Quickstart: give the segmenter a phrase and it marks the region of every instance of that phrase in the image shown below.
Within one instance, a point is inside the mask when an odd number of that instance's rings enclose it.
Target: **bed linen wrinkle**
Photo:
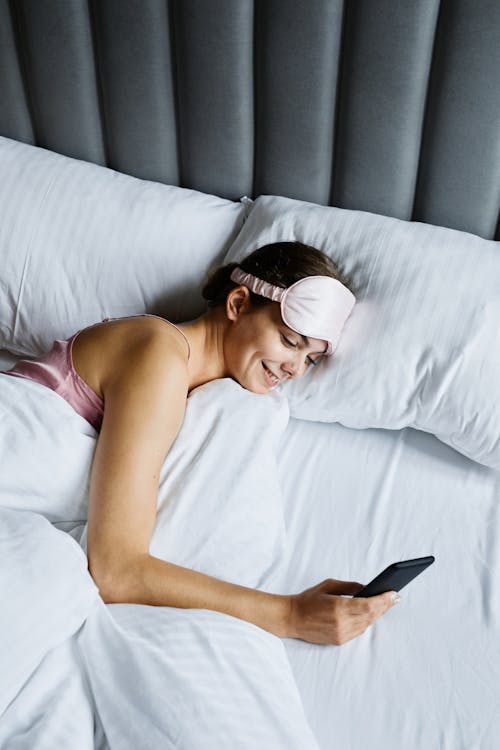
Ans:
[[[275,591],[297,590],[327,577],[365,581],[388,563],[401,558],[436,552],[436,564],[404,591],[402,603],[365,634],[339,649],[286,639],[282,641],[307,718],[321,750],[332,750],[331,724],[335,722],[335,743],[355,750],[396,748],[402,736],[410,747],[424,746],[439,750],[439,736],[450,750],[494,750],[500,731],[500,661],[496,644],[500,623],[500,594],[492,583],[500,574],[496,537],[500,480],[499,473],[464,458],[429,434],[416,431],[351,430],[340,425],[320,425],[291,419],[280,439],[279,473],[285,504],[286,562]],[[169,611],[168,634],[157,619],[160,608],[143,608],[132,605],[109,605],[113,619],[122,618],[120,637],[128,643],[135,660],[143,659],[142,647],[152,639],[156,645],[149,648],[153,672],[165,650],[169,643],[170,668],[191,674],[200,649],[212,666],[215,651],[206,647],[217,631],[208,627],[205,618],[224,618],[219,636],[226,657],[243,653],[230,623],[220,613]],[[43,402],[52,409],[55,399],[67,418],[95,439],[94,430],[61,399],[37,384],[24,381],[22,394],[44,391]],[[191,455],[183,442],[172,457],[172,485],[178,493]],[[206,404],[200,398],[200,412],[193,412],[193,423],[201,424],[200,440],[215,439],[210,427],[215,413],[204,416]],[[95,617],[91,637],[97,641],[110,625]],[[384,698],[374,715],[366,715],[365,704],[381,694]],[[190,514],[178,514],[173,534],[190,526]],[[93,680],[103,663],[98,647],[91,655]],[[108,655],[113,671],[122,663],[119,644],[115,656]],[[211,675],[204,670],[198,689],[209,690]],[[234,628],[254,632],[258,628],[238,620]],[[192,455],[197,454],[202,475],[204,468],[200,446],[194,445]],[[201,394],[194,390],[188,402],[195,406]],[[173,495],[164,506],[182,508]],[[191,645],[191,635],[197,631],[198,646]],[[107,720],[119,724],[118,710]],[[182,655],[182,664],[175,661],[175,650]],[[185,737],[185,747],[192,748],[191,738]],[[365,516],[375,519],[372,525],[365,523]],[[147,708],[140,721],[148,723]],[[389,467],[387,483],[382,467]],[[221,707],[216,692],[213,705]],[[225,661],[214,660],[218,670]],[[437,689],[429,693],[429,680]],[[78,636],[82,647],[84,627]],[[127,747],[120,738],[116,747]],[[196,554],[196,540],[189,551]]]
[[[480,590],[481,599],[484,622],[488,625],[492,625],[495,614],[493,610],[495,580],[488,573],[492,570],[500,570],[500,542],[499,538],[500,520],[500,506],[498,502],[498,496],[495,498],[492,491],[490,494],[490,508],[485,520],[485,533],[483,541],[483,546],[480,550],[480,554],[478,558],[480,562],[479,571],[482,575],[483,585]],[[498,618],[500,621],[500,612]]]
[[[85,674],[78,666],[78,653],[74,639],[69,639],[48,652],[19,693],[0,718],[0,748],[8,750],[97,750],[94,740],[94,727],[95,711],[89,687],[86,682]],[[4,745],[2,738],[9,740]],[[101,746],[100,750],[108,750]]]
[[[297,591],[326,577],[365,581],[394,560],[435,552],[437,563],[402,592],[402,603],[363,635],[339,649],[287,639],[281,641],[304,718],[314,737],[302,736],[296,750],[308,747],[332,748],[332,727],[335,723],[335,744],[356,750],[397,748],[402,736],[408,746],[441,750],[439,742],[453,750],[495,750],[500,731],[500,660],[496,643],[500,625],[500,592],[492,583],[500,574],[498,542],[500,479],[498,472],[471,461],[427,433],[412,430],[352,430],[336,424],[317,424],[293,419],[279,424],[273,439],[278,446],[279,493],[283,493],[286,562],[274,571],[275,592]],[[272,636],[247,623],[204,610],[177,610],[130,605],[106,605],[86,615],[78,632],[78,648],[87,652],[84,662],[103,726],[110,732],[109,748],[137,749],[138,735],[123,736],[123,708],[136,698],[134,721],[144,734],[157,719],[148,714],[162,711],[168,694],[186,711],[185,720],[208,699],[216,718],[227,694],[211,681],[227,668],[231,670],[230,697],[234,700],[236,683],[249,695],[247,704],[275,726],[274,747],[287,746],[279,734],[284,722],[292,726],[282,702],[294,703],[293,691],[273,697],[280,704],[266,710],[253,694],[259,684],[259,664],[267,675],[269,661],[280,657]],[[165,530],[165,558],[195,564],[222,577],[230,566],[219,554],[236,554],[244,576],[242,551],[228,539],[241,522],[241,508],[233,507],[235,525],[222,525],[217,542],[207,534],[207,519],[218,519],[217,508],[228,515],[237,500],[224,504],[224,486],[253,475],[252,493],[239,495],[245,514],[260,493],[255,490],[266,455],[252,452],[252,434],[219,487],[208,497],[205,489],[212,481],[218,434],[224,455],[238,420],[238,385],[215,381],[209,388],[195,389],[188,400],[187,432],[173,447],[171,462],[162,468],[157,546]],[[42,452],[32,458],[32,469],[40,472],[45,464],[53,475],[58,463],[47,459],[42,447],[60,457],[67,443],[76,442],[81,459],[96,440],[96,431],[57,394],[35,382],[0,376],[0,407],[7,416],[0,427],[0,436],[11,438],[20,429],[36,437]],[[53,488],[49,504],[35,483],[26,487],[19,508],[33,497],[50,520],[60,524],[85,517],[65,499],[64,513],[55,510],[60,484],[42,485]],[[143,678],[143,693],[128,692],[123,652],[136,664],[130,674],[139,674],[143,664],[151,664]],[[124,686],[117,707],[109,693],[110,674]],[[146,702],[148,675],[162,685],[154,702]],[[230,716],[216,731],[226,738],[239,721]],[[178,740],[185,749],[197,748],[196,738],[188,733]],[[200,674],[196,695],[190,694],[193,668]],[[25,466],[26,452],[18,441],[18,465]],[[109,633],[117,636],[116,651],[109,653]],[[21,708],[28,695],[22,688],[15,694]],[[250,395],[252,413],[265,403]],[[179,674],[186,703],[178,703]],[[260,470],[244,466],[250,455]],[[375,702],[377,710],[366,715],[366,704]],[[198,470],[188,476],[193,456]],[[297,736],[305,729],[299,713]],[[190,484],[189,495],[181,496],[187,480]],[[10,576],[6,590],[11,591],[14,582]],[[75,482],[75,496],[84,494]],[[224,408],[235,413],[224,419]],[[263,412],[268,425],[272,414]],[[248,636],[252,647],[242,645]]]
[[[366,583],[392,561],[435,553],[436,563],[402,591],[402,601],[358,638],[340,647],[318,647],[290,639],[284,641],[309,722],[322,750],[336,746],[359,750],[395,750],[401,746],[437,750],[496,750],[500,736],[500,658],[497,646],[500,629],[500,590],[490,583],[500,577],[500,561],[495,540],[499,527],[500,473],[469,460],[427,433],[408,428],[401,431],[349,429],[337,424],[323,425],[290,419],[279,461],[285,501],[284,510],[289,550],[283,588],[312,585],[317,579],[330,577]],[[324,476],[326,481],[316,483],[313,497],[310,492],[310,477]]]
[[[16,303],[12,330],[14,335],[17,333],[19,313],[23,306],[21,306],[27,272],[30,262],[31,246],[35,235],[39,227],[39,220],[42,213],[42,209],[49,195],[58,176],[57,170],[50,179],[37,207],[37,213],[31,214],[30,219],[32,223],[32,230],[27,241],[26,248],[26,254],[21,275],[18,294]]]
[[[0,690],[8,689],[12,709],[2,727],[7,744],[22,736],[24,717],[40,717],[39,736],[56,750],[72,713],[84,736],[88,716],[96,715],[96,725],[102,727],[102,750],[127,750],[169,748],[192,750],[254,750],[255,746],[275,750],[317,750],[282,641],[251,623],[211,610],[133,605],[105,605],[89,573],[85,554],[87,525],[75,537],[54,527],[86,518],[89,474],[98,434],[89,423],[53,391],[32,380],[1,375],[0,380],[0,405],[10,404],[5,421],[0,424],[0,442],[8,433],[18,435],[8,450],[0,480],[0,530],[3,517],[11,519],[10,533],[0,539],[0,554],[5,557],[7,540],[14,546],[17,528],[26,537],[16,544],[5,583],[0,576],[0,594],[4,599],[15,585],[17,610],[7,620],[11,631],[0,630],[1,644],[9,644],[11,659],[0,679]],[[282,573],[285,544],[281,490],[277,470],[277,450],[288,421],[288,404],[278,393],[263,395],[250,393],[231,379],[220,379],[191,391],[183,424],[162,467],[158,493],[158,516],[149,550],[158,557],[242,585],[273,591]],[[67,679],[80,694],[81,712],[71,712],[72,691],[60,703],[65,716],[50,710],[51,702]],[[32,628],[20,639],[18,630],[26,609],[37,621],[36,638],[30,638]],[[234,434],[249,411],[254,417],[235,445]],[[53,578],[62,577],[61,587],[51,590],[43,580],[54,568]],[[233,461],[227,461],[227,446],[231,444]],[[127,628],[120,623],[121,614],[127,613]],[[15,493],[22,475],[24,491]],[[67,646],[75,644],[80,660]],[[28,574],[34,563],[38,576]],[[51,658],[58,669],[49,671]],[[198,470],[191,470],[193,456]]]

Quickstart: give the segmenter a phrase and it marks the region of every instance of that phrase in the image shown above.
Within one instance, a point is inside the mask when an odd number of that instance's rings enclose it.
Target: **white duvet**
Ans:
[[[84,551],[88,480],[97,434],[59,395],[32,381],[0,375],[0,433],[2,462],[0,480],[0,572],[2,668],[0,678],[0,747],[10,750],[76,749],[242,748],[305,750],[318,747],[307,721],[282,640],[252,624],[218,612],[125,604],[105,606],[88,571]],[[289,417],[286,400],[276,393],[264,396],[247,392],[229,378],[207,383],[190,394],[183,426],[165,461],[160,480],[157,520],[150,553],[238,584],[278,591],[285,558],[285,529],[276,454]]]
[[[103,604],[86,568],[85,547],[86,481],[97,433],[57,395],[36,384],[0,375],[0,509],[0,587],[1,599],[0,750],[144,748],[320,748],[326,750],[497,750],[500,745],[500,587],[500,473],[465,458],[431,435],[413,430],[361,430],[289,419],[277,392],[269,399],[242,390],[232,381],[215,381],[191,393],[184,425],[162,471],[153,553],[230,580],[283,593],[296,593],[328,577],[366,582],[392,561],[434,553],[437,562],[402,591],[402,602],[359,637],[341,647],[311,644],[295,639],[280,640],[251,624],[213,611]]]

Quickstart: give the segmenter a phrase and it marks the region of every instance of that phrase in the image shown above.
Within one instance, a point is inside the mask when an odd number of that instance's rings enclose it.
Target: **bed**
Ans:
[[[86,492],[97,432],[53,391],[1,374],[0,592],[5,603],[1,620],[0,745],[7,750],[60,749],[197,748],[494,750],[500,745],[500,590],[500,392],[500,222],[500,7],[496,2],[292,1],[205,0],[101,2],[0,2],[0,258],[0,371],[101,319],[148,311],[182,322],[203,312],[199,281],[213,265],[240,259],[261,242],[293,238],[326,248],[355,280],[360,296],[336,359],[294,385],[262,399],[226,378],[193,391],[181,432],[163,466],[151,553],[236,583],[276,593],[296,593],[327,578],[366,583],[391,562],[433,554],[436,562],[402,592],[402,601],[361,636],[339,647],[278,638],[255,626],[218,612],[123,604],[105,605],[86,569]]]

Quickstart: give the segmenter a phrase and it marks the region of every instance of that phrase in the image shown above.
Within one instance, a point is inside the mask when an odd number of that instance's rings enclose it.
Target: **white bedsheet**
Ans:
[[[198,740],[184,728],[193,712],[204,731],[227,740],[227,747],[247,747],[231,740],[234,727],[261,725],[276,728],[276,737],[249,741],[248,747],[319,747],[323,750],[421,750],[496,750],[500,745],[500,590],[496,583],[500,576],[500,473],[471,462],[430,435],[414,431],[351,430],[338,425],[290,421],[280,442],[279,473],[283,495],[286,537],[284,566],[271,570],[269,590],[285,593],[297,592],[328,577],[367,582],[391,562],[434,553],[437,562],[402,591],[402,601],[359,638],[340,647],[316,645],[290,639],[281,641],[248,623],[204,610],[185,610],[103,604],[89,594],[89,612],[84,624],[69,641],[48,653],[0,721],[0,741],[9,736],[8,749],[57,748],[159,747],[151,717],[161,715],[173,731],[173,746],[162,733],[161,747],[196,748]],[[213,706],[223,705],[234,691],[233,679],[240,690],[246,679],[245,709],[228,720],[214,721]],[[260,677],[268,662],[277,665],[268,684],[282,684],[283,690],[266,693]],[[180,504],[172,503],[169,512],[178,529],[189,529],[189,514],[183,516]],[[183,688],[174,692],[161,689],[165,676],[174,674]],[[74,528],[73,535],[78,540],[85,525],[55,521],[57,528]],[[239,515],[223,504],[228,529],[234,528]],[[298,692],[287,674],[283,653],[288,656]],[[199,685],[199,663],[207,679]],[[220,565],[223,557],[212,556],[213,565]],[[110,735],[105,739],[101,713]],[[205,537],[205,552],[210,551],[210,539]],[[257,671],[247,679],[249,664]],[[215,702],[205,704],[206,696],[212,694]],[[316,740],[307,734],[308,721]],[[96,723],[91,741],[92,713]],[[300,694],[307,723],[297,698]],[[137,730],[127,735],[123,726]],[[95,712],[95,695],[101,712]]]
[[[348,429],[341,426],[289,420],[280,460],[288,541],[288,556],[283,591],[299,591],[328,577],[367,583],[391,562],[432,554],[437,561],[401,591],[402,600],[361,636],[340,647],[309,644],[298,640],[284,640],[310,724],[322,750],[498,750],[500,741],[500,473],[470,461],[430,435],[410,429],[398,431]]]

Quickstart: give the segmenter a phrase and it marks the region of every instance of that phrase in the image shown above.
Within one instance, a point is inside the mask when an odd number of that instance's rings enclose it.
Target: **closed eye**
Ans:
[[[297,344],[293,342],[286,337],[282,334],[281,333],[282,338],[285,342],[286,344],[292,348],[296,348]],[[316,359],[317,360],[312,359],[308,354],[307,358],[308,364],[310,364],[315,366],[320,362],[321,356]]]
[[[285,342],[286,344],[292,348],[296,348],[297,346],[298,345],[287,338],[282,334],[281,333],[282,338]]]
[[[319,357],[315,360],[312,359],[308,356],[307,358],[309,363],[315,366],[318,365],[321,359],[321,356]]]

